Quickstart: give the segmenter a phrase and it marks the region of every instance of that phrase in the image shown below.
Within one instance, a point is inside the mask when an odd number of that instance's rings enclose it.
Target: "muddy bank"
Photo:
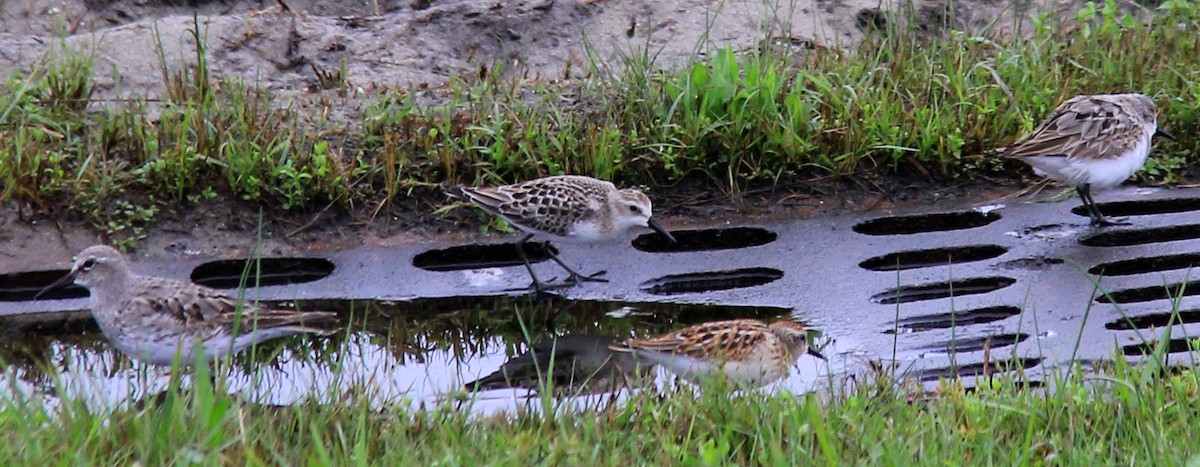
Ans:
[[[339,2],[312,0],[217,0],[186,2],[167,0],[122,0],[99,2],[80,0],[30,0],[0,4],[0,70],[25,71],[62,44],[91,55],[96,61],[97,98],[156,97],[162,95],[161,58],[171,70],[195,65],[195,45],[190,31],[198,21],[214,76],[238,77],[285,95],[304,95],[316,87],[318,70],[336,70],[344,66],[351,89],[439,85],[455,77],[502,67],[502,75],[525,74],[565,80],[591,69],[602,73],[621,70],[628,59],[650,59],[659,67],[672,68],[718,48],[749,50],[761,47],[852,47],[872,28],[915,21],[932,35],[949,29],[1019,31],[1010,4],[986,0],[954,2],[953,9],[940,0],[886,3],[869,0],[798,0],[790,2],[712,2],[704,0],[674,0],[658,2],[619,0],[434,1],[424,0],[390,0]],[[1056,4],[1035,2],[1019,15],[1061,9]]]

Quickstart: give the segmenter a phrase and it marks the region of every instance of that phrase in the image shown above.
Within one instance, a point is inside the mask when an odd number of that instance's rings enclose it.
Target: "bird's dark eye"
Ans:
[[[640,208],[638,206],[634,205],[630,205],[629,208],[631,212],[636,213],[640,212]]]
[[[95,264],[95,260],[93,259],[87,259],[82,265],[81,270],[86,271],[90,270]]]

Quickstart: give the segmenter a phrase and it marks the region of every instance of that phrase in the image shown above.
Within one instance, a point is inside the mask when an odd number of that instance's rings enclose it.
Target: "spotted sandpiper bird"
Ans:
[[[194,352],[200,351],[204,360],[209,362],[237,352],[248,346],[272,339],[304,333],[327,333],[310,325],[333,320],[336,314],[327,312],[304,312],[264,309],[252,304],[239,304],[237,300],[217,290],[186,282],[166,278],[140,275],[131,272],[125,259],[116,249],[98,244],[87,248],[77,255],[69,273],[43,290],[47,290],[73,282],[90,290],[92,314],[106,338],[121,352],[133,358],[153,365],[168,366],[178,359],[181,364],[191,364],[197,356]]]
[[[568,272],[569,277],[560,284],[544,284],[538,279],[524,250],[524,244],[537,235],[555,241],[576,242],[598,242],[612,239],[632,228],[651,228],[674,242],[675,238],[652,216],[651,200],[637,189],[617,189],[612,183],[584,176],[565,175],[547,177],[516,184],[492,187],[474,187],[452,186],[443,188],[447,195],[473,204],[500,218],[527,234],[517,242],[517,250],[533,281],[533,288],[540,292],[548,288],[575,285],[583,281],[606,282],[601,276],[605,271],[584,275],[567,265],[548,248],[546,250],[552,260]]]
[[[1152,136],[1159,135],[1175,141],[1174,136],[1158,128],[1156,106],[1150,98],[1142,94],[1123,94],[1081,95],[1063,102],[1029,134],[1010,145],[999,150],[999,156],[1018,159],[1031,165],[1038,174],[1075,187],[1090,218],[1093,225],[1121,225],[1129,222],[1110,220],[1102,214],[1092,197],[1092,191],[1110,188],[1120,184],[1143,167],[1150,151]]]
[[[804,326],[792,321],[779,321],[768,324],[752,318],[704,323],[648,339],[630,339],[610,347],[615,351],[631,353],[639,359],[660,365],[688,381],[697,382],[706,378],[723,377],[739,386],[748,387],[760,386],[779,380],[787,375],[790,366],[806,353],[824,360],[823,356],[809,345],[808,332]]]

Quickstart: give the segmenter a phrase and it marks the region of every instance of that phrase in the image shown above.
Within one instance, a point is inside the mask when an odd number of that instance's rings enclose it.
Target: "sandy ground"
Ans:
[[[209,49],[210,66],[217,76],[239,76],[291,96],[305,93],[318,82],[313,68],[336,69],[345,64],[351,86],[369,91],[375,86],[437,85],[459,75],[478,73],[481,67],[504,66],[507,73],[528,73],[555,80],[594,65],[603,70],[620,69],[627,56],[650,56],[659,67],[672,67],[721,46],[746,50],[763,45],[848,46],[862,39],[863,29],[894,18],[914,18],[931,33],[952,29],[976,31],[991,27],[1006,32],[1031,11],[1012,12],[1013,8],[1060,8],[1058,4],[1022,7],[1026,3],[1000,0],[915,0],[913,15],[908,14],[909,2],[882,4],[875,0],[661,0],[529,0],[519,1],[353,0],[347,1],[285,0],[291,11],[282,11],[274,0],[7,0],[0,3],[0,69],[9,72],[29,69],[48,53],[65,46],[95,54],[99,98],[156,97],[162,90],[159,49],[172,69],[196,63],[192,33],[195,12]]]
[[[1036,4],[999,0],[967,0],[948,5],[947,0],[922,0],[888,6],[873,0],[714,1],[696,0],[529,0],[521,1],[351,0],[347,1],[285,0],[290,10],[282,10],[274,0],[0,0],[0,77],[32,69],[65,47],[93,55],[97,102],[134,97],[153,99],[162,94],[162,62],[172,70],[195,65],[195,44],[190,31],[197,20],[208,48],[208,60],[214,76],[236,76],[274,90],[281,104],[304,110],[304,101],[334,92],[318,90],[315,70],[346,67],[349,86],[360,98],[339,99],[342,115],[352,118],[356,108],[381,88],[442,84],[454,77],[502,66],[504,72],[561,80],[594,66],[603,71],[619,71],[627,57],[646,55],[662,68],[674,67],[722,46],[746,51],[763,45],[847,47],[862,39],[865,28],[898,18],[915,18],[930,35],[951,29],[1013,31],[1018,19],[1048,8],[1063,9],[1067,3]],[[266,254],[368,243],[403,243],[455,234],[454,221],[413,218],[433,210],[426,206],[403,206],[368,222],[309,213],[289,219],[266,219]],[[244,256],[255,243],[257,209],[234,206],[196,206],[179,213],[164,213],[137,250],[156,255]],[[906,195],[885,194],[883,206],[875,195],[823,196],[822,188],[804,188],[800,193],[773,191],[748,208],[706,193],[708,200],[666,200],[658,206],[677,206],[665,216],[676,227],[713,219],[735,219],[748,222],[761,215],[805,215],[826,209],[882,208]],[[19,219],[13,206],[0,207],[0,273],[31,268],[30,264],[66,262],[75,251],[102,240],[83,223],[69,219]],[[918,201],[937,189],[911,198]]]

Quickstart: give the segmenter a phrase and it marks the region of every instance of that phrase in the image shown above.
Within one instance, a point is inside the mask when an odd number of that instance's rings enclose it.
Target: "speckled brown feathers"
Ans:
[[[491,214],[499,216],[522,230],[559,236],[569,236],[572,227],[578,223],[588,221],[607,214],[605,200],[617,189],[611,183],[580,176],[559,176],[534,180],[516,184],[494,187],[451,187],[447,192],[469,201]]]
[[[632,339],[609,347],[614,351],[631,353],[640,360],[659,365],[687,380],[697,381],[714,376],[726,378],[739,385],[757,386],[779,380],[788,374],[790,365],[805,353],[825,359],[808,345],[807,331],[802,324],[786,320],[767,324],[759,320],[743,319],[704,323],[649,339]]]
[[[742,360],[768,337],[770,330],[766,323],[756,320],[731,320],[705,323],[682,329],[678,331],[647,339],[629,339],[625,345],[631,348],[680,354],[698,358],[715,358],[733,360]]]
[[[1113,225],[1127,222],[1107,219],[1097,206],[1092,196],[1092,190],[1102,190],[1119,185],[1142,168],[1149,155],[1153,136],[1158,135],[1174,139],[1169,133],[1158,129],[1155,103],[1148,97],[1140,93],[1077,96],[1062,103],[1028,135],[997,152],[1001,156],[1019,159],[1033,167],[1036,173],[1075,187],[1094,225]]]
[[[247,332],[252,329],[266,329],[287,326],[300,326],[328,321],[335,315],[321,312],[299,313],[293,311],[264,309],[249,303],[244,303],[239,313],[237,302],[225,293],[199,285],[158,277],[142,276],[142,280],[133,282],[124,300],[118,305],[119,309],[144,309],[159,313],[176,321],[184,328],[192,329],[209,328],[211,333]],[[308,332],[322,332],[317,329],[309,329]]]
[[[618,189],[611,183],[584,176],[565,175],[546,177],[512,185],[489,187],[442,186],[448,196],[467,201],[494,215],[499,216],[527,235],[518,241],[516,246],[522,261],[533,281],[531,288],[540,292],[546,289],[575,285],[582,282],[608,282],[600,277],[605,271],[585,275],[576,271],[551,252],[550,257],[570,275],[561,283],[548,285],[539,280],[524,251],[524,244],[537,235],[570,242],[597,242],[610,240],[633,228],[651,228],[674,243],[674,238],[652,215],[652,203],[644,193],[635,189]]]
[[[1130,151],[1145,134],[1147,124],[1156,125],[1156,107],[1152,100],[1142,94],[1117,94],[1113,95],[1089,95],[1077,96],[1062,103],[1029,134],[1000,151],[1001,155],[1007,157],[1032,157],[1036,156],[1090,159],[1114,159]]]
[[[239,306],[235,299],[219,291],[187,282],[165,278],[133,274],[121,253],[110,247],[99,245],[84,249],[76,258],[69,273],[50,287],[72,282],[90,289],[91,313],[104,334],[117,349],[130,356],[154,365],[191,364],[196,357],[210,361],[262,341],[303,333],[325,333],[309,325],[333,320],[335,313],[266,310],[249,303]]]

